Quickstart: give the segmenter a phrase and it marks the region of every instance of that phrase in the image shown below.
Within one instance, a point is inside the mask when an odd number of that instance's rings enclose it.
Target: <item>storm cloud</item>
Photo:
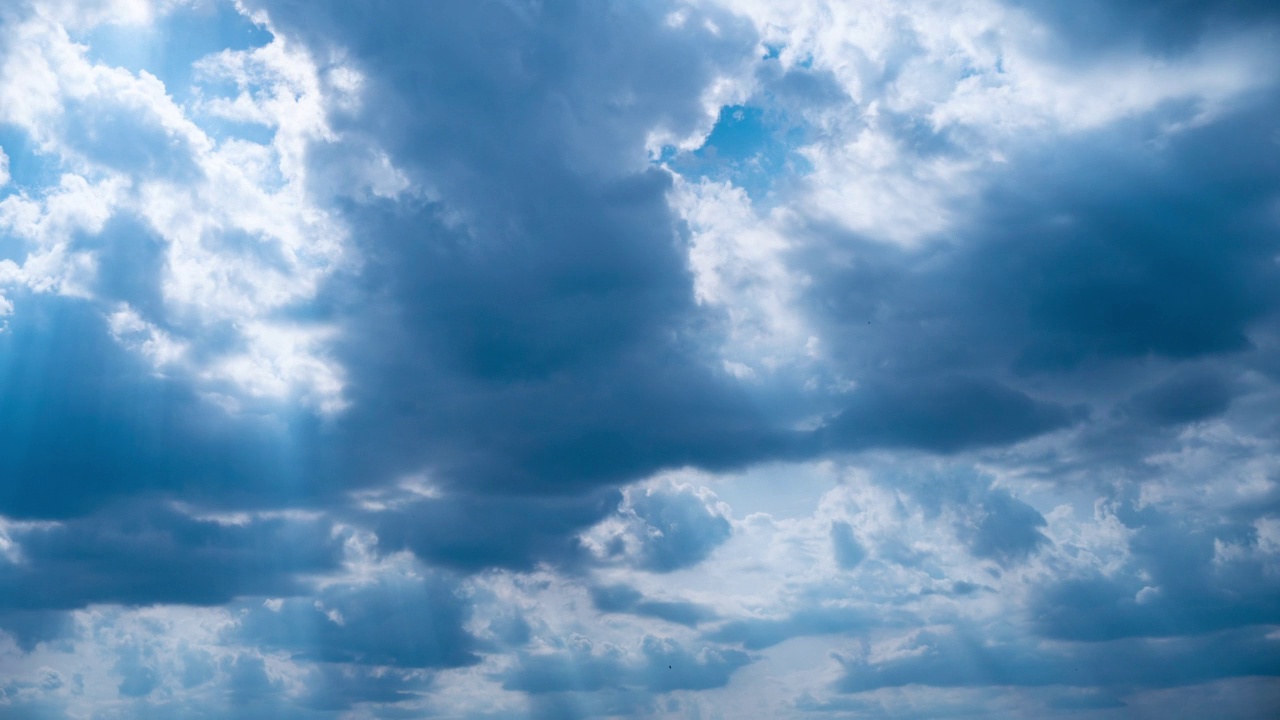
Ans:
[[[1275,441],[1280,390],[1280,143],[1273,123],[1280,106],[1280,16],[1265,2],[996,2],[950,7],[924,2],[801,0],[786,7],[751,0],[392,2],[26,0],[0,11],[0,717],[585,717],[1066,715],[1106,718],[1168,710],[1262,718],[1276,698],[1280,505]]]

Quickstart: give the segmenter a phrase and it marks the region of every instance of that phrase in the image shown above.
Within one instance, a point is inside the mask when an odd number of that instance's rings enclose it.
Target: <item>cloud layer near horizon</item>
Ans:
[[[755,2],[380,2],[27,0],[0,13],[0,718],[688,717],[1166,716],[1270,717],[1280,703],[1280,488],[1276,465],[1280,370],[1280,51],[1280,16],[1266,3],[1087,3],[1068,15],[1051,3]]]

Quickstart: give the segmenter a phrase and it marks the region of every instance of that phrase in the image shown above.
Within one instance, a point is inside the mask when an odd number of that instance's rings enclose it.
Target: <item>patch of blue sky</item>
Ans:
[[[36,144],[26,132],[12,125],[0,123],[0,146],[8,157],[10,179],[8,183],[0,187],[0,197],[24,191],[32,195],[39,189],[56,183],[61,173],[60,165],[49,156],[40,152]]]
[[[745,190],[754,202],[764,200],[780,181],[812,171],[808,161],[793,151],[804,142],[805,128],[791,123],[780,113],[749,105],[735,105],[722,108],[716,123],[702,146],[690,152],[679,152],[673,148],[664,148],[660,160],[685,177],[729,181]]]
[[[100,26],[75,40],[88,46],[88,56],[91,60],[115,67],[122,67],[134,72],[145,70],[161,80],[172,97],[180,103],[191,99],[193,86],[193,64],[202,57],[225,50],[242,50],[265,45],[271,41],[273,34],[236,10],[234,4],[225,0],[212,0],[176,9],[147,27],[109,24]]]
[[[1006,71],[1004,65],[1004,58],[1002,54],[996,57],[994,65],[990,70],[986,69],[967,65],[961,70],[960,79],[963,80],[975,77],[979,77],[989,74],[1003,75]]]

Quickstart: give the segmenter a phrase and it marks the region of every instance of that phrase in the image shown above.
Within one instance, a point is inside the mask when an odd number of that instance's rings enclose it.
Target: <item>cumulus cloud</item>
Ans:
[[[243,616],[237,633],[250,644],[272,649],[285,649],[302,657],[325,662],[415,668],[455,667],[476,663],[473,640],[462,627],[467,618],[466,605],[445,577],[386,579],[367,585],[330,586],[316,596],[263,602]]]
[[[801,716],[808,714],[1046,716],[1215,706],[1246,718],[1275,698],[1280,496],[1275,434],[1280,375],[1276,33],[1280,16],[1260,2],[1085,3],[1069,12],[1037,0],[968,3],[705,0],[622,5],[581,2],[312,3],[28,0],[0,11],[0,562],[0,716],[392,717]]]
[[[307,193],[303,154],[311,144],[335,139],[324,119],[325,98],[310,58],[276,40],[256,49],[228,51],[197,64],[199,80],[210,86],[228,77],[245,88],[249,73],[266,109],[248,120],[268,126],[268,143],[219,134],[199,121],[210,114],[201,106],[183,107],[155,75],[96,62],[46,10],[20,8],[5,26],[15,37],[0,66],[6,94],[4,122],[25,132],[39,153],[56,159],[64,173],[59,186],[8,196],[0,213],[0,226],[27,246],[14,281],[38,291],[128,301],[102,292],[97,271],[103,256],[133,255],[149,265],[131,285],[150,290],[151,304],[132,309],[206,351],[184,363],[187,374],[260,398],[307,397],[315,406],[333,409],[341,405],[341,371],[322,352],[323,326],[287,325],[272,317],[283,309],[314,298],[321,282],[345,263],[342,225]],[[150,236],[147,248],[131,248],[134,231]],[[204,344],[215,327],[232,343]],[[116,232],[103,233],[109,221],[117,222]]]
[[[660,484],[644,488],[633,488],[627,492],[616,516],[607,518],[584,536],[585,543],[600,560],[623,560],[643,570],[660,573],[667,573],[693,566],[701,562],[732,535],[733,527],[727,516],[728,509],[709,488],[678,484]]]

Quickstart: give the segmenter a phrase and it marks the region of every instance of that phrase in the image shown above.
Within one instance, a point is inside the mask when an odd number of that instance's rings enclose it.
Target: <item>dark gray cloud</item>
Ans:
[[[1040,548],[1048,544],[1048,538],[1040,531],[1048,524],[1040,512],[1030,505],[1014,496],[1007,488],[996,486],[993,479],[981,473],[962,468],[915,474],[899,472],[889,467],[879,482],[905,493],[931,522],[949,518],[957,536],[975,558],[991,560],[1005,566],[1024,560]],[[907,566],[918,565],[925,559],[904,546],[891,544],[879,547],[879,554]]]
[[[349,372],[352,409],[341,420],[342,461],[352,477],[383,479],[429,468],[433,480],[447,487],[445,498],[376,519],[386,547],[408,547],[429,561],[466,569],[496,565],[526,569],[539,560],[566,562],[576,554],[575,534],[612,510],[605,487],[672,466],[732,467],[794,446],[793,433],[762,414],[733,380],[721,373],[697,334],[715,320],[694,303],[683,238],[665,199],[671,177],[643,162],[646,134],[656,126],[686,133],[702,120],[701,90],[720,68],[749,54],[755,35],[738,20],[716,15],[716,34],[695,19],[672,28],[659,8],[603,8],[587,3],[557,2],[534,8],[448,3],[427,11],[416,6],[266,3],[275,23],[320,48],[341,43],[367,77],[364,114],[332,117],[345,132],[374,134],[415,181],[434,190],[432,202],[368,203],[347,208],[363,263],[360,277],[334,283],[326,300],[346,328],[338,355]],[[695,538],[672,526],[644,560],[655,569],[671,569],[700,557],[716,538]],[[498,536],[482,528],[496,518],[513,533]]]
[[[1280,675],[1280,665],[1265,631],[1254,629],[1183,638],[1173,641],[1125,640],[1094,644],[1075,644],[1046,648],[1027,644],[993,643],[987,638],[962,634],[942,635],[923,633],[918,639],[918,652],[882,663],[842,660],[846,673],[835,685],[841,692],[854,693],[889,687],[924,685],[940,687],[1031,686],[1167,687],[1207,682],[1214,679],[1255,675],[1274,677]]]
[[[1073,420],[1073,411],[1057,404],[1038,401],[1021,392],[995,382],[959,377],[895,387],[877,384],[855,393],[851,404],[821,429],[825,446],[834,449],[860,449],[872,447],[906,447],[949,453],[976,447],[1009,444],[1067,426]]]
[[[694,627],[701,623],[716,619],[718,615],[711,608],[696,603],[683,601],[666,601],[646,599],[642,593],[628,585],[593,586],[590,590],[593,606],[604,613],[622,613],[659,619],[678,624]]]
[[[213,501],[251,506],[304,504],[311,501],[318,485],[302,482],[303,477],[321,484],[326,475],[313,457],[292,453],[291,448],[314,444],[318,422],[304,416],[288,419],[251,413],[233,417],[204,400],[185,382],[157,377],[146,361],[119,344],[109,333],[102,309],[75,299],[19,294],[14,301],[22,305],[0,337],[0,417],[13,431],[0,434],[0,475],[11,480],[0,484],[0,511],[11,517],[58,518],[85,514],[126,496],[179,493],[187,502]]]
[[[671,490],[655,489],[633,492],[629,498],[629,509],[640,524],[635,534],[640,546],[637,560],[639,567],[656,572],[668,572],[692,566],[702,561],[717,547],[726,541],[732,534],[732,526],[728,519],[691,488],[678,488]]]
[[[1030,602],[1029,611],[1039,632],[1049,638],[1084,641],[1101,641],[1131,637],[1163,637],[1198,634],[1233,628],[1280,623],[1280,582],[1265,569],[1269,561],[1260,551],[1256,527],[1252,522],[1217,523],[1178,517],[1150,508],[1138,510],[1128,503],[1120,504],[1117,516],[1135,533],[1130,541],[1131,563],[1121,572],[1108,577],[1097,575],[1064,579],[1043,587]],[[1238,557],[1221,556],[1235,547]]]
[[[1151,354],[1179,359],[1246,349],[1248,324],[1274,307],[1275,291],[1268,281],[1276,271],[1264,258],[1275,248],[1265,210],[1278,185],[1268,161],[1249,152],[1272,144],[1272,132],[1265,120],[1274,103],[1264,101],[1217,123],[1173,136],[1161,153],[1152,152],[1144,142],[1152,130],[1134,121],[1057,146],[1035,150],[995,177],[973,222],[959,229],[965,245],[928,247],[930,272],[908,274],[886,263],[894,253],[882,250],[866,257],[844,281],[880,276],[872,283],[844,284],[850,299],[830,298],[850,321],[863,315],[851,301],[877,304],[894,331],[906,332],[905,323],[950,319],[944,329],[963,331],[970,341],[1000,341],[998,346],[979,345],[967,351],[947,343],[920,359],[928,363],[1010,362],[1023,373],[1064,369],[1090,358],[1132,358]],[[934,344],[951,338],[936,331],[925,337]]]
[[[0,610],[69,610],[95,603],[146,604],[157,603],[220,604],[247,593],[291,595],[306,587],[299,576],[333,570],[338,566],[341,538],[333,536],[329,520],[267,518],[232,524],[196,519],[165,506],[140,504],[135,506],[116,506],[97,514],[53,524],[36,524],[11,533],[23,552],[19,562],[0,562],[0,583],[9,588],[0,599]]]
[[[178,497],[202,507],[333,507],[350,488],[378,485],[426,469],[451,490],[444,499],[373,519],[386,548],[408,547],[433,563],[468,570],[573,560],[576,533],[613,510],[609,487],[661,468],[690,464],[729,468],[781,450],[793,435],[755,409],[745,393],[719,371],[697,334],[713,321],[694,303],[683,238],[665,199],[671,176],[646,165],[643,143],[654,126],[686,134],[704,118],[701,91],[722,68],[753,52],[754,33],[740,20],[717,14],[715,33],[696,20],[681,29],[668,26],[662,8],[607,8],[566,2],[525,9],[503,4],[446,3],[427,11],[416,6],[266,3],[274,22],[323,56],[334,45],[345,48],[367,77],[364,113],[335,112],[330,121],[354,138],[375,136],[420,186],[434,188],[437,201],[372,202],[344,207],[362,263],[359,276],[342,276],[305,315],[335,320],[346,328],[337,353],[348,373],[352,410],[330,422],[268,406],[230,415],[204,400],[181,378],[164,378],[107,333],[103,306],[36,296],[15,297],[22,307],[0,339],[0,418],[23,429],[0,437],[0,474],[19,481],[0,485],[0,512],[17,517],[75,517],[135,496]],[[100,291],[106,301],[127,300],[160,325],[157,239],[137,222],[120,216],[98,234],[75,242],[101,254]],[[715,538],[695,538],[672,526],[645,561],[668,569],[704,553]],[[136,601],[183,600],[180,594],[140,585]],[[496,519],[520,531],[498,536],[485,527]],[[196,350],[222,347],[215,327]],[[313,157],[321,176],[326,155]]]
[[[289,651],[299,658],[323,662],[419,668],[460,667],[478,663],[477,642],[464,628],[470,614],[470,605],[459,596],[457,587],[443,577],[432,574],[419,578],[383,579],[374,584],[357,586],[338,585],[329,587],[313,597],[284,599],[276,610],[262,604],[249,610],[234,635],[253,646]]]
[[[1104,1],[1090,0],[1075,4],[1071,10],[1047,0],[1011,0],[1010,5],[1025,8],[1056,30],[1066,46],[1079,52],[1140,43],[1147,49],[1170,53],[1186,52],[1207,34],[1269,24],[1280,24],[1280,14],[1272,3],[1261,0],[1176,0],[1172,2],[1148,3],[1137,0]]]
[[[812,241],[795,258],[813,276],[808,303],[831,345],[836,364],[860,383],[818,433],[827,447],[859,450],[879,446],[950,452],[1004,446],[1058,429],[1107,426],[1111,442],[1134,446],[1155,426],[1207,418],[1227,410],[1239,389],[1233,381],[1264,338],[1273,337],[1277,296],[1273,199],[1280,187],[1274,165],[1273,99],[1262,93],[1217,122],[1155,140],[1160,122],[1175,122],[1188,111],[1175,107],[1049,146],[1027,148],[985,179],[986,188],[956,227],[912,250],[891,246],[820,225],[796,228]],[[1120,404],[1120,416],[1142,421],[1117,428],[1099,409]],[[1153,388],[1143,366],[1158,367],[1172,385]]]
[[[1038,530],[1047,524],[1044,518],[1035,508],[1015,498],[1006,489],[998,488],[986,491],[979,501],[968,508],[972,514],[967,523],[961,525],[960,536],[968,541],[971,552],[975,557],[995,560],[1003,565],[1024,558],[1049,540]]]
[[[558,3],[542,8],[550,24],[501,5],[484,14],[448,4],[428,15],[410,6],[300,6],[268,3],[276,23],[322,49],[334,43],[349,48],[370,79],[365,114],[335,114],[331,120],[353,134],[376,134],[414,179],[434,189],[436,201],[348,205],[364,265],[360,277],[337,281],[317,308],[349,329],[339,354],[351,374],[352,411],[328,426],[299,417],[222,417],[181,383],[156,377],[108,335],[95,311],[64,301],[29,299],[0,342],[45,352],[7,352],[2,416],[23,418],[23,431],[0,438],[5,475],[43,480],[5,484],[0,503],[12,515],[54,517],[80,513],[134,493],[172,493],[222,506],[330,503],[344,487],[378,483],[427,467],[454,490],[446,501],[378,519],[390,543],[455,568],[528,567],[539,558],[570,558],[575,534],[605,513],[597,490],[666,467],[692,464],[714,469],[830,451],[901,447],[948,453],[1012,443],[1084,421],[1083,410],[1058,387],[1048,395],[1025,380],[1095,358],[1194,357],[1247,350],[1246,326],[1270,307],[1273,286],[1259,210],[1274,180],[1253,157],[1228,149],[1265,131],[1259,110],[1185,133],[1169,148],[1178,183],[1138,151],[1114,152],[1114,131],[1048,156],[1028,157],[997,176],[962,245],[931,244],[927,271],[912,268],[923,256],[839,238],[859,251],[854,266],[815,264],[811,302],[862,386],[812,441],[790,428],[796,417],[768,417],[741,387],[715,369],[702,335],[717,319],[694,303],[680,235],[664,197],[671,180],[640,162],[646,132],[657,125],[686,132],[702,119],[701,90],[715,73],[753,51],[754,34],[737,20],[717,15],[718,35],[694,20],[672,29],[659,11]],[[103,235],[105,293],[146,305],[155,291],[129,273],[148,244],[109,240],[139,234],[122,219]],[[419,512],[445,521],[482,512],[545,516],[503,544],[458,521],[447,535],[413,519]],[[1189,410],[1135,395],[1135,413],[1208,413],[1224,403],[1221,390],[1204,384]],[[654,544],[645,563],[660,571],[683,563],[670,539]],[[523,514],[518,508],[534,490],[553,489],[566,497]],[[56,358],[68,371],[49,374],[42,358]],[[602,44],[587,38],[616,37],[627,42]],[[420,36],[386,29],[420,27]]]
[[[373,516],[370,522],[378,534],[380,546],[385,552],[408,548],[429,563],[470,571],[490,567],[502,567],[523,570],[532,569],[538,561],[570,566],[583,560],[584,552],[575,534],[617,510],[622,494],[614,490],[604,490],[590,495],[489,497],[466,494],[422,501]]]
[[[1220,373],[1212,371],[1190,371],[1177,374],[1147,388],[1134,393],[1121,407],[1139,419],[1158,425],[1175,425],[1207,419],[1220,415],[1228,409],[1233,398],[1232,386]]]
[[[20,649],[28,652],[41,642],[47,642],[69,637],[75,630],[74,623],[68,614],[61,610],[0,610],[0,631],[7,633],[14,639]]]

